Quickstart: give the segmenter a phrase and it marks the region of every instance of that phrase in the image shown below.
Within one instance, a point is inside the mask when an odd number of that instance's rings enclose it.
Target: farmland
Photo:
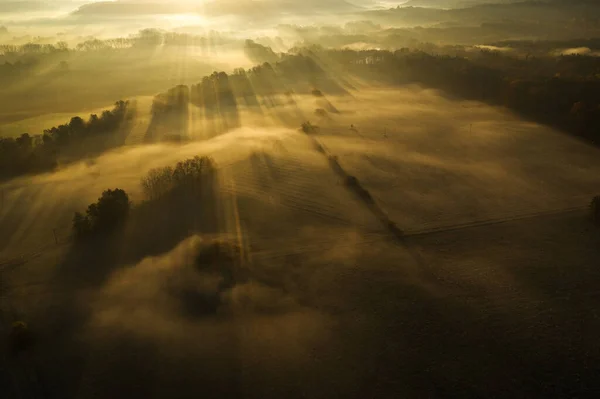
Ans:
[[[192,381],[199,378],[213,398],[243,390],[253,397],[288,395],[296,380],[311,379],[311,386],[298,387],[297,397],[374,395],[443,396],[448,390],[466,396],[559,394],[572,397],[597,383],[589,366],[599,360],[592,333],[600,327],[590,309],[596,308],[600,236],[587,220],[586,206],[600,184],[600,159],[596,148],[558,132],[481,103],[450,98],[432,90],[410,85],[402,88],[370,88],[344,96],[327,96],[338,112],[314,114],[320,100],[298,95],[294,103],[265,109],[262,113],[240,107],[241,128],[224,131],[215,124],[214,134],[206,134],[207,122],[190,112],[189,142],[144,144],[143,134],[150,120],[148,100],[140,107],[127,145],[85,161],[66,165],[55,172],[4,182],[0,229],[1,259],[23,259],[23,264],[3,270],[3,301],[17,317],[29,320],[43,344],[34,361],[47,390],[85,397],[140,392],[136,380],[151,374],[155,384],[141,390],[159,397],[181,386],[191,391]],[[239,285],[247,300],[239,316],[219,320],[191,319],[165,311],[156,297],[146,295],[130,281],[150,286],[160,279],[156,265],[178,259],[193,245],[193,236],[165,252],[91,283],[89,265],[71,265],[70,223],[73,213],[95,200],[106,187],[125,188],[135,205],[143,196],[139,181],[149,171],[197,155],[211,155],[218,167],[218,211],[210,234],[233,240],[242,250],[255,285]],[[353,177],[372,197],[368,201],[341,178],[340,172]],[[400,239],[378,216],[379,209],[405,234]],[[144,367],[155,362],[182,365],[174,375],[164,367]],[[319,127],[309,134],[297,129],[305,119]],[[221,359],[212,371],[203,366],[204,360],[218,355]],[[224,375],[236,376],[233,385],[217,380]],[[161,353],[147,348],[160,341]],[[248,311],[268,306],[269,312]],[[200,377],[188,370],[205,370]],[[127,312],[127,323],[117,316]]]

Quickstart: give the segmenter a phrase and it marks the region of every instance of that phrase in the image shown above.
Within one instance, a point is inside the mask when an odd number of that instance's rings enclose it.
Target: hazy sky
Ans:
[[[308,25],[324,23],[329,24],[342,24],[350,20],[354,20],[361,11],[394,7],[399,5],[430,6],[443,8],[493,2],[512,2],[521,0],[300,0],[118,0],[108,1],[86,0],[0,0],[0,26],[6,26],[13,35],[52,35],[58,32],[68,32],[79,35],[117,35],[131,33],[144,28],[153,27],[167,29],[174,29],[179,27],[237,31],[269,29],[278,24],[290,23]]]
[[[0,0],[0,18],[8,16],[12,18],[34,13],[55,16],[57,12],[65,13],[72,12],[83,6],[82,12],[129,12],[135,9],[142,14],[151,10],[168,12],[184,10],[188,12],[201,12],[205,9],[224,11],[235,13],[253,6],[259,8],[265,8],[286,9],[292,11],[299,9],[313,7],[317,9],[351,8],[355,6],[363,7],[392,6],[406,2],[407,0],[316,0],[297,1],[293,0],[172,0],[168,1],[150,0],[113,0],[107,1],[83,0]]]
[[[238,30],[264,28],[277,23],[298,22],[310,24],[324,22],[323,18],[331,18],[368,9],[388,7],[401,3],[405,0],[379,2],[379,0],[190,0],[159,1],[155,0],[121,0],[111,1],[65,0],[50,1],[34,0],[0,0],[0,26],[5,25],[16,34],[51,34],[61,29],[61,25],[70,30],[77,29],[80,34],[86,33],[99,34],[98,29],[106,31],[112,30],[112,34],[124,33],[129,27],[133,31],[145,27],[173,28],[179,26],[202,26],[207,28],[220,30],[229,29]]]

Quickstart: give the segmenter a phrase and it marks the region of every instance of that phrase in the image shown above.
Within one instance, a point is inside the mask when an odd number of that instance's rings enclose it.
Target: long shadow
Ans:
[[[238,106],[232,83],[232,79],[224,72],[216,72],[211,75],[203,78],[202,82],[196,85],[192,86],[191,95],[191,103],[203,111],[204,130],[201,134],[205,137],[213,137],[240,126],[240,120]],[[250,96],[246,92],[245,96]],[[241,80],[238,76],[237,81]]]
[[[158,94],[154,99],[152,106],[152,115],[151,120],[144,137],[145,142],[158,141],[162,139],[173,139],[174,137],[187,138],[188,132],[189,111],[188,106],[190,102],[190,90],[187,86],[182,85],[174,87],[165,93]]]
[[[399,243],[404,244],[404,233],[388,215],[374,199],[369,191],[365,189],[357,178],[347,173],[345,169],[341,166],[336,156],[330,154],[321,144],[314,135],[317,132],[305,131],[311,140],[316,151],[326,156],[331,170],[339,176],[348,190],[352,192],[373,214],[382,225],[394,238]]]

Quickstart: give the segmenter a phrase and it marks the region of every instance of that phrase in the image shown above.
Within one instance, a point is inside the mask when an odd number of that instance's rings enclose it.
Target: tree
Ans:
[[[86,125],[84,120],[80,117],[77,116],[72,118],[71,119],[69,123],[69,129],[70,127],[72,133],[76,135],[80,135],[81,134],[85,131]]]
[[[141,181],[142,188],[147,199],[154,200],[159,198],[169,192],[173,187],[173,168],[169,167],[165,167],[163,168],[157,168],[150,170],[146,176]]]
[[[173,179],[176,185],[196,187],[203,178],[208,176],[212,176],[215,170],[215,165],[212,159],[213,158],[197,156],[181,162],[178,162],[173,172]]]
[[[73,227],[74,233],[76,238],[81,238],[87,236],[91,233],[91,224],[89,219],[79,212],[75,212],[73,220]]]
[[[117,188],[117,189],[104,191],[96,204],[92,204],[88,210],[88,215],[92,223],[93,229],[99,232],[112,230],[124,222],[129,214],[130,206],[129,197],[125,191]]]
[[[56,48],[60,51],[68,51],[69,48],[68,43],[67,43],[64,41],[60,41],[56,43]]]
[[[93,235],[110,233],[122,225],[126,220],[130,211],[130,202],[127,194],[123,189],[105,190],[96,203],[90,204],[86,211],[86,217],[79,213],[75,213],[73,220],[73,228],[76,238],[84,238]]]
[[[182,190],[192,192],[199,190],[206,184],[210,184],[210,180],[216,171],[216,167],[212,158],[197,156],[177,163],[175,168],[170,167],[158,168],[150,170],[146,176],[141,181],[142,188],[148,200],[156,200],[176,190]]]
[[[32,149],[33,141],[31,137],[28,133],[23,133],[20,137],[16,139],[16,143],[25,151],[29,151]]]

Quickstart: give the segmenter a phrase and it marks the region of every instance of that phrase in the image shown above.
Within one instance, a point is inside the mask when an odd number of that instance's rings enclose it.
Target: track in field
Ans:
[[[376,228],[376,223],[370,223],[367,215],[361,218],[355,218],[356,212],[362,212],[361,208],[348,199],[343,190],[332,190],[333,186],[341,185],[323,161],[323,168],[313,166],[307,162],[289,155],[282,156],[268,154],[264,152],[256,152],[251,155],[248,161],[241,162],[237,165],[232,165],[231,169],[235,180],[235,189],[239,194],[253,196],[267,203],[269,207],[280,207],[296,211],[309,213],[318,217],[340,222],[347,225]]]
[[[405,236],[417,236],[465,229],[504,223],[514,221],[539,217],[555,215],[585,211],[589,207],[581,205],[583,206],[570,207],[539,211],[533,211],[525,213],[513,213],[502,217],[498,217],[461,223],[447,224],[438,224],[430,223],[423,226],[419,229],[409,230],[405,230]]]

